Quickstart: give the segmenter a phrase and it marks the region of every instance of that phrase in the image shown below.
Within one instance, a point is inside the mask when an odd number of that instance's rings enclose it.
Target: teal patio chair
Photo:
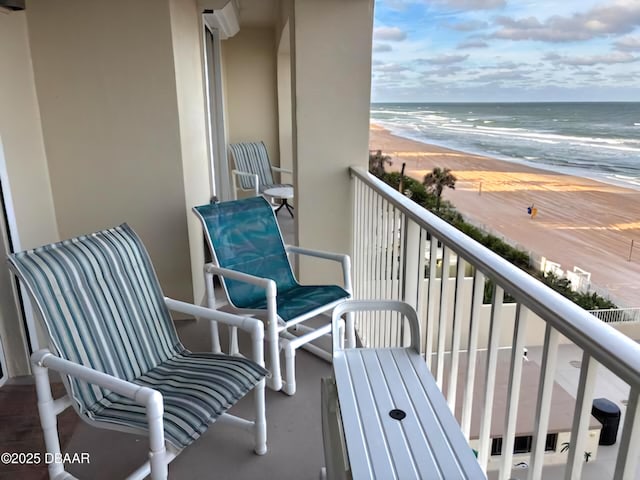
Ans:
[[[331,333],[331,322],[316,329],[300,324],[322,313],[331,311],[335,306],[351,296],[350,260],[348,256],[316,251],[293,246],[285,246],[274,214],[268,202],[259,196],[246,199],[194,207],[194,211],[201,221],[212,253],[212,263],[205,266],[207,278],[208,291],[213,293],[213,275],[219,276],[229,305],[238,313],[253,315],[266,315],[267,366],[272,375],[268,382],[269,387],[293,395],[295,391],[295,352],[297,348],[303,348],[330,362],[332,354],[308,342]],[[292,272],[288,254],[308,255],[341,263],[344,285],[300,285]],[[350,320],[347,324],[347,337],[350,344],[355,343],[354,323]],[[215,351],[220,349],[217,327],[212,323],[212,342]],[[285,350],[285,382],[281,379],[280,348]],[[231,332],[230,354],[238,354],[236,334]],[[303,332],[302,336],[296,336],[289,331],[294,328]],[[212,294],[208,300],[210,308],[216,303]]]
[[[126,225],[11,255],[9,259],[10,267],[27,288],[40,312],[49,338],[50,350],[40,350],[32,355],[39,409],[47,452],[53,456],[61,454],[55,417],[71,405],[85,421],[98,427],[148,435],[150,442],[149,460],[127,478],[143,478],[150,473],[153,480],[167,478],[168,464],[181,450],[191,444],[216,420],[232,423],[254,433],[256,454],[266,454],[266,437],[263,354],[264,325],[258,320],[216,311],[163,297],[158,281],[147,253],[137,235]],[[252,334],[254,360],[211,353],[192,353],[179,342],[170,314],[170,310],[247,330]],[[226,411],[252,390],[255,392],[255,420],[249,421],[228,415]],[[67,391],[66,396],[53,401],[48,376],[48,368],[59,372]],[[49,478],[70,478],[61,463],[49,463]]]
[[[260,195],[266,190],[271,188],[286,187],[292,187],[291,184],[276,184],[273,177],[273,172],[292,174],[291,170],[273,166],[270,161],[266,148],[263,142],[233,143],[229,147],[235,168],[232,171],[232,176],[234,196],[237,200],[237,194],[238,188],[242,191],[246,192],[251,191],[256,196]]]

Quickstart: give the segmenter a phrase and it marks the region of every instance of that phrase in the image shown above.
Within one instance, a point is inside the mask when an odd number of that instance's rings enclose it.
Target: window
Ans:
[[[527,453],[531,452],[532,448],[533,436],[520,436],[515,438],[513,453],[518,454]],[[556,432],[552,434],[547,434],[545,446],[545,451],[556,451],[558,434]],[[497,437],[492,440],[491,456],[502,455],[502,445],[503,441],[502,437]]]

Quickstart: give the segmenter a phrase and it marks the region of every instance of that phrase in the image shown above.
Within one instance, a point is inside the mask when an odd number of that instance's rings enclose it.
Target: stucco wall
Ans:
[[[28,38],[26,14],[22,11],[0,16],[0,63],[2,70],[0,77],[0,146],[7,177],[3,179],[4,196],[10,196],[12,210],[9,214],[15,216],[14,239],[19,242],[13,246],[17,249],[26,249],[59,240],[42,133]],[[3,261],[0,283],[0,333],[4,346],[8,372],[11,376],[29,373],[28,354],[25,349],[26,333],[17,314],[9,272]]]
[[[165,294],[182,299],[192,299],[192,289],[182,153],[169,1],[148,0],[103,2],[76,0],[31,0],[28,6],[29,33],[46,150],[59,231],[62,237],[70,237],[126,222],[138,232],[148,248]]]
[[[203,77],[203,61],[201,31],[201,17],[195,0],[170,0],[171,24],[178,105],[185,202],[188,225],[189,248],[191,257],[193,294],[194,299],[198,302],[204,298],[204,283],[202,269],[204,262],[203,235],[202,226],[191,210],[193,206],[208,203],[211,196],[209,179],[210,167],[206,140],[207,136],[205,110],[205,99]]]
[[[295,0],[293,33],[295,46],[292,53],[294,65],[295,119],[294,134],[296,138],[294,158],[295,183],[297,190],[297,229],[300,246],[347,253],[351,250],[351,188],[348,167],[352,165],[367,166],[369,123],[371,68],[371,43],[373,16],[373,0]],[[300,263],[300,277],[304,282],[339,281],[339,270],[335,266],[304,259]]]
[[[26,14],[22,11],[6,15],[0,15],[0,63],[2,70],[0,77],[0,137],[2,141],[19,234],[21,248],[29,248],[57,240],[58,236],[56,221],[40,119],[40,114],[36,93],[27,28]]]
[[[227,131],[229,143],[264,141],[272,163],[279,166],[278,112],[276,74],[276,47],[273,28],[255,27],[242,27],[236,35],[222,42],[222,52],[224,64],[223,70],[225,90],[225,102],[227,117]]]

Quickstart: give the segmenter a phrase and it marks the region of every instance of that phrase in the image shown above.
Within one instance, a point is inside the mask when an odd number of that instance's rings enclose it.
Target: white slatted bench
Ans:
[[[328,477],[362,479],[442,479],[446,480],[486,478],[430,372],[418,349],[419,330],[417,318],[412,308],[402,302],[374,302],[350,301],[338,306],[334,313],[334,352],[333,365],[342,427],[347,455],[345,466],[350,471],[345,475],[335,463],[327,469]],[[362,348],[342,349],[338,327],[340,317],[348,311],[394,310],[407,317],[411,328],[411,348],[366,349]],[[325,448],[335,448],[335,442],[325,441]],[[325,397],[332,386],[326,383],[323,387]],[[335,452],[324,453],[329,463]],[[329,429],[328,423],[323,419],[323,428]]]

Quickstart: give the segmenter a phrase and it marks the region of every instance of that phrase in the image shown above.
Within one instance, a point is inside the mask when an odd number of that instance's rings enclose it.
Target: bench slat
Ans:
[[[408,478],[416,478],[418,474],[418,468],[415,464],[411,454],[411,444],[415,443],[415,439],[410,437],[404,427],[412,423],[404,421],[400,422],[391,418],[388,413],[395,408],[407,409],[411,408],[408,401],[404,400],[399,406],[393,399],[376,350],[370,350],[358,349],[349,361],[356,361],[357,353],[361,357],[366,369],[368,379],[373,395],[376,406],[375,411],[370,413],[377,415],[383,429],[387,447],[387,455],[397,478],[401,479]],[[359,392],[361,399],[364,392]]]
[[[375,413],[376,409],[362,359],[358,356],[354,360],[347,362],[347,356],[342,352],[334,354],[334,370],[338,387],[338,392],[350,464],[354,479],[367,478],[396,479],[391,466],[386,441],[379,418]],[[348,391],[344,401],[340,389]],[[363,457],[357,454],[363,450],[367,452]],[[345,388],[346,384],[352,385],[351,392],[349,387]],[[342,408],[343,402],[347,407],[347,411]],[[358,405],[354,410],[351,405]]]

